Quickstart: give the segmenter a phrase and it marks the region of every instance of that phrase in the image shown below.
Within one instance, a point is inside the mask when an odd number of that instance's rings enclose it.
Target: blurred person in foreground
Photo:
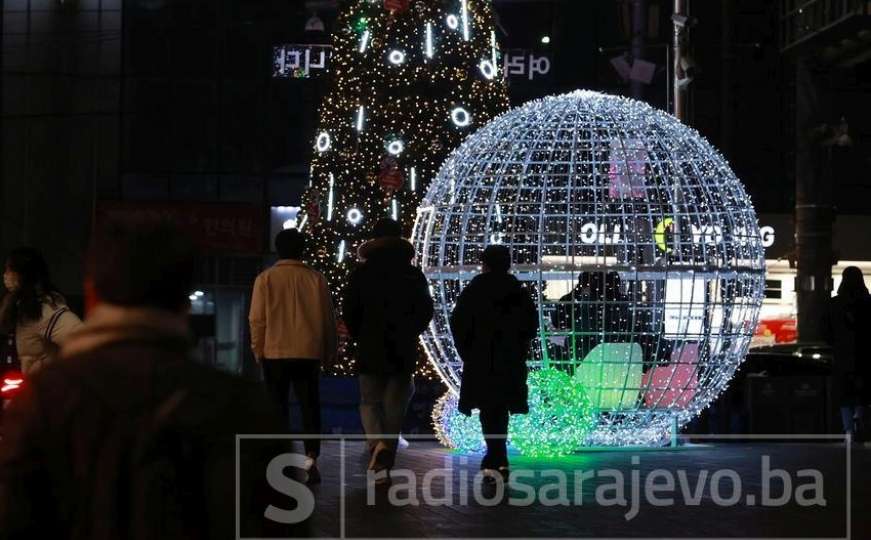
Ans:
[[[236,433],[275,433],[279,422],[260,386],[194,363],[189,356],[188,313],[194,266],[192,246],[171,226],[140,223],[136,225],[111,224],[97,236],[89,254],[86,288],[89,311],[86,324],[66,341],[58,361],[45,367],[29,381],[7,412],[6,437],[0,446],[0,538],[21,539],[54,538],[90,540],[235,538]],[[239,458],[242,468],[259,472],[239,487],[245,501],[240,512],[242,530],[264,532],[264,502],[269,495],[262,473],[272,453],[243,449]]]
[[[23,247],[11,251],[4,265],[3,282],[6,293],[0,300],[0,331],[4,335],[14,335],[13,342],[23,375],[31,376],[44,366],[56,360],[60,348],[69,336],[82,325],[81,319],[67,307],[66,301],[51,279],[48,266],[42,254],[34,248]]]
[[[321,365],[334,361],[337,349],[336,320],[325,276],[301,262],[306,242],[305,235],[294,229],[280,231],[276,237],[275,246],[280,258],[273,266],[259,275],[254,283],[249,318],[253,354],[262,367],[265,381],[286,431],[290,424],[288,397],[291,385],[300,404],[303,432],[310,437],[319,435],[321,431],[320,393],[319,389]],[[320,453],[320,439],[307,438],[303,441],[306,454],[305,481],[310,484],[319,483],[320,475],[316,461]]]
[[[868,359],[869,349],[867,332],[871,331],[871,298],[862,273],[858,267],[849,267],[844,270],[842,280],[836,295],[830,299],[824,327],[827,334],[827,341],[833,348],[833,381],[836,398],[839,402],[844,434],[851,434],[855,442],[864,442],[868,437],[867,415],[868,407],[871,402],[871,366]]]
[[[510,274],[511,256],[509,249],[503,246],[488,246],[482,254],[482,273],[474,278],[461,293],[451,316],[450,325],[457,350],[463,362],[463,369],[458,410],[469,417],[474,409],[480,409],[480,420],[487,447],[481,466],[485,478],[495,480],[498,476],[507,482],[509,475],[509,464],[507,450],[507,437],[510,414],[528,414],[527,360],[531,343],[539,327],[538,312],[528,292],[516,277]]]
[[[418,337],[426,328],[433,316],[433,303],[425,276],[418,268],[412,265],[414,250],[411,244],[403,238],[401,226],[397,221],[384,218],[375,223],[372,239],[359,248],[359,259],[364,262],[351,274],[345,293],[343,309],[344,320],[351,335],[358,345],[357,364],[359,376],[361,421],[368,438],[370,480],[382,485],[390,483],[390,469],[394,466],[401,428],[414,390],[413,374],[418,360]]]

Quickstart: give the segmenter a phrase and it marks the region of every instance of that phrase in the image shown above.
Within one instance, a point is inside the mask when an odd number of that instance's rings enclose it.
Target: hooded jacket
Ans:
[[[186,318],[166,311],[100,306],[83,327],[66,341],[59,361],[45,367],[29,380],[4,414],[4,439],[0,449],[0,538],[58,538],[99,540],[177,538],[232,538],[235,531],[235,477],[237,433],[277,433],[280,425],[271,403],[257,385],[194,363],[188,356],[189,343]],[[239,457],[242,468],[263,473],[267,456],[253,460],[244,446]],[[247,482],[239,488],[244,494],[267,492]],[[252,514],[243,503],[242,515],[262,519],[262,505]]]
[[[344,295],[343,310],[344,319],[350,334],[358,345],[357,363],[359,373],[379,375],[398,374],[411,374],[415,369],[418,356],[417,338],[426,328],[433,316],[433,303],[426,278],[420,270],[412,265],[414,250],[410,243],[401,238],[383,237],[362,244],[358,256],[364,262],[352,273]]]
[[[463,371],[458,411],[468,415],[476,408],[507,407],[511,413],[528,413],[527,360],[531,343],[538,329],[538,313],[529,294],[515,277],[509,274],[492,272],[482,274],[473,279],[459,296],[450,321],[455,344],[463,363]]]

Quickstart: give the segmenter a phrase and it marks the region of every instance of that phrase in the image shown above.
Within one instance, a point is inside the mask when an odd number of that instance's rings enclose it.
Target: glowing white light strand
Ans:
[[[361,105],[358,110],[356,124],[356,129],[358,132],[362,132],[364,127],[365,107]]]
[[[404,52],[400,50],[396,49],[390,52],[388,56],[388,60],[395,65],[400,65],[404,63],[406,56]]]
[[[415,167],[411,167],[410,172],[410,187],[411,191],[416,191],[417,189],[417,178],[416,169]]]
[[[545,366],[544,360],[576,373],[600,414],[584,445],[656,445],[668,442],[671,432],[693,419],[724,390],[747,352],[765,291],[764,247],[756,216],[747,194],[723,157],[695,132],[668,115],[637,101],[590,92],[578,92],[529,103],[496,119],[473,135],[445,162],[420,205],[413,242],[437,302],[434,320],[422,337],[423,348],[454,396],[458,392],[462,365],[447,329],[453,301],[480,265],[479,255],[488,242],[511,246],[518,279],[529,284],[543,323],[528,362],[532,370]],[[582,312],[581,303],[569,294],[590,272],[614,272],[624,300],[592,299],[595,308],[615,312],[614,328],[590,329],[610,333],[610,338],[586,345],[583,334],[573,329],[571,312]],[[578,149],[556,168],[548,156],[564,145]],[[661,335],[662,346],[640,349],[647,335]],[[662,312],[658,320],[642,320],[631,313]],[[590,170],[591,174],[578,178],[576,170]],[[558,204],[569,199],[580,204]]]
[[[498,50],[497,44],[496,35],[495,31],[491,31],[491,61],[494,67],[497,65],[497,48]]]
[[[337,261],[338,263],[342,263],[344,261],[346,253],[346,242],[345,240],[341,240],[339,244],[337,256]]]
[[[427,58],[433,58],[434,54],[433,33],[433,28],[431,23],[426,23],[425,34],[426,35],[425,42],[425,52]]]
[[[497,71],[496,64],[486,59],[481,61],[479,65],[479,69],[484,77],[488,80],[492,80],[496,77]]]
[[[356,227],[362,222],[363,216],[362,212],[356,208],[352,208],[348,210],[346,218],[351,225]]]
[[[391,211],[392,219],[394,220],[398,220],[399,218],[399,212],[398,203],[396,199],[394,198],[391,202]]]
[[[392,140],[387,146],[387,151],[393,156],[398,156],[402,154],[405,148],[404,143],[400,140]]]
[[[334,176],[331,172],[329,175],[329,187],[327,209],[327,222],[332,221],[333,214],[334,196],[334,185],[335,181]]]
[[[318,136],[316,142],[316,149],[321,153],[325,152],[329,150],[331,146],[331,138],[328,132],[321,132]]]
[[[470,41],[470,33],[467,0],[461,0],[461,17],[463,29],[463,35],[464,41]]]
[[[298,231],[302,232],[308,220],[308,216],[307,214],[302,217],[302,218],[297,227]]]
[[[471,124],[472,120],[470,113],[465,109],[461,107],[456,107],[451,113],[451,117],[454,124],[458,127],[466,127]]]
[[[360,53],[365,53],[368,47],[370,36],[370,30],[365,30],[361,38],[361,42],[359,50]]]

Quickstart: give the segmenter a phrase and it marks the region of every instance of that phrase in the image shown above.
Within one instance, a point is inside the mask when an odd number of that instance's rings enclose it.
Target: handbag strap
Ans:
[[[51,337],[57,324],[59,320],[69,309],[66,307],[62,307],[53,314],[50,319],[43,336],[46,341],[50,342],[52,341]]]

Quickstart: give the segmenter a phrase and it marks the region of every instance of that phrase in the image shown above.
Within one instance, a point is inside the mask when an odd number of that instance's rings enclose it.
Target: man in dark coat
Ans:
[[[376,476],[377,481],[389,481],[389,470],[393,465],[400,431],[414,388],[413,377],[418,357],[418,339],[433,317],[433,303],[426,278],[420,270],[412,265],[414,250],[411,244],[401,237],[401,225],[394,220],[382,219],[374,227],[374,238],[360,247],[359,258],[364,262],[351,274],[344,298],[343,315],[348,331],[357,344],[357,363],[361,396],[360,410],[363,426],[368,436],[371,455],[370,469],[379,472],[386,470],[388,474]]]
[[[871,402],[871,365],[865,357],[867,353],[866,333],[871,329],[871,299],[861,271],[858,267],[847,267],[843,273],[843,277],[836,296],[831,299],[826,316],[827,341],[833,347],[833,380],[835,392],[840,405],[844,432],[852,435],[857,442],[862,442],[868,437],[867,410]]]
[[[621,292],[619,273],[583,272],[576,287],[568,294],[560,298],[560,303],[550,316],[555,329],[570,333],[566,343],[569,355],[574,351],[574,365],[580,364],[597,345],[603,342],[623,342],[628,340],[632,332],[628,298]]]
[[[480,409],[480,418],[488,449],[480,467],[488,474],[498,473],[507,478],[508,464],[506,439],[510,414],[524,414],[528,412],[527,359],[531,342],[537,333],[539,323],[537,310],[529,294],[515,277],[510,274],[511,254],[505,246],[489,246],[482,255],[483,273],[473,279],[459,296],[450,321],[455,344],[463,363],[463,370],[459,404],[459,411],[469,416],[473,409]]]
[[[264,481],[268,460],[282,452],[278,442],[274,453],[250,452],[245,444],[238,458],[243,471],[241,507],[236,506],[236,433],[276,433],[281,427],[273,407],[259,386],[191,361],[187,317],[194,266],[191,246],[171,226],[108,226],[91,251],[86,292],[90,308],[85,326],[68,338],[61,352],[61,358],[28,381],[4,415],[4,439],[0,445],[0,538],[19,539],[58,538],[90,540],[211,539],[236,537],[236,508],[239,512],[244,536],[288,535],[291,531],[271,530],[263,518],[270,492]]]

